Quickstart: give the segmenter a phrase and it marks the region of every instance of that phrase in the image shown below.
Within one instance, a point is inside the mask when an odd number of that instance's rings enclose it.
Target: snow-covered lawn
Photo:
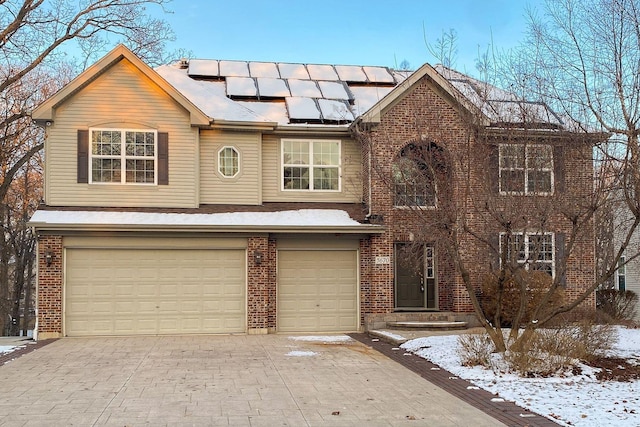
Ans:
[[[640,380],[630,382],[598,381],[595,377],[595,370],[587,366],[582,366],[582,373],[578,375],[567,374],[550,378],[522,378],[510,373],[497,372],[480,367],[462,367],[458,354],[458,335],[448,335],[414,339],[403,344],[402,348],[431,361],[459,377],[467,380],[482,388],[566,426],[640,426]],[[640,363],[640,329],[617,328],[618,342],[608,356],[629,359],[636,364]]]

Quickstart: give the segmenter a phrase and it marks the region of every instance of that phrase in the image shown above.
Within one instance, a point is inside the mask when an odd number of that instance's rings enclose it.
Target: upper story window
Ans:
[[[616,277],[617,287],[618,290],[622,291],[626,290],[626,257],[622,255],[619,259]]]
[[[90,149],[89,174],[91,183],[145,184],[157,184],[157,132],[153,130],[103,129],[90,129]]]
[[[340,179],[341,157],[341,142],[334,140],[304,140],[282,139],[282,190],[336,191],[340,191],[341,185]]]
[[[499,149],[499,158],[500,192],[504,194],[533,194],[544,195],[552,193],[554,177],[553,172],[553,151],[551,145],[527,144],[500,144]]]
[[[239,172],[240,164],[240,155],[238,151],[233,147],[225,146],[218,151],[218,171],[221,175],[225,177],[230,178],[237,176]]]
[[[442,173],[445,169],[442,149],[434,144],[408,144],[401,152],[392,166],[392,175],[394,191],[394,206],[409,206],[432,207],[436,206],[436,173]]]
[[[554,233],[513,233],[511,234],[501,233],[501,251],[507,250],[506,257],[510,262],[522,265],[526,270],[534,270],[547,272],[552,277],[555,273],[555,262]]]

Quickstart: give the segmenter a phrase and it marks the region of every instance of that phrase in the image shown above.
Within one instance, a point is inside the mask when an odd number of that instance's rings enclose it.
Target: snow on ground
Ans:
[[[447,335],[414,339],[403,344],[402,348],[429,360],[461,378],[465,379],[482,388],[566,426],[602,427],[607,426],[640,426],[640,381],[624,382],[607,381],[602,383],[595,379],[594,370],[582,365],[583,371],[580,375],[568,374],[562,377],[542,378],[522,378],[514,374],[498,372],[480,367],[461,367],[458,351],[458,335]],[[640,330],[618,328],[618,343],[608,356],[628,358],[640,358]]]
[[[1,345],[0,348],[0,354],[3,354],[8,353],[14,351],[17,347],[18,346],[8,345]]]
[[[310,342],[330,344],[333,343],[339,343],[348,342],[352,340],[349,336],[345,335],[339,335],[335,336],[290,336],[289,339],[297,341]]]
[[[291,351],[287,353],[286,356],[297,357],[308,357],[318,355],[318,353],[311,351]]]

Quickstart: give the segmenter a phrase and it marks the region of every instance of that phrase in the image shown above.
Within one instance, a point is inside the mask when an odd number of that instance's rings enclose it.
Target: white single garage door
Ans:
[[[282,332],[341,332],[356,331],[358,327],[358,269],[357,250],[279,250],[278,255],[278,267],[277,320],[278,330]]]
[[[65,334],[69,336],[174,334],[197,333],[224,333],[245,332],[246,324],[245,279],[245,251],[234,249],[215,250],[193,249],[85,249],[75,248],[66,250],[65,314],[64,321]]]

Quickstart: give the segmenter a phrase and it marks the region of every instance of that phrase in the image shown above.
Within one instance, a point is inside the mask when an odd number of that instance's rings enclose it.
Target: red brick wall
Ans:
[[[43,235],[38,237],[38,305],[37,309],[38,325],[38,333],[52,336],[61,335],[62,330],[63,281],[62,236],[53,236]],[[45,255],[49,250],[54,255],[50,266],[47,265]]]
[[[425,224],[436,224],[452,211],[459,226],[463,217],[466,225],[480,235],[487,236],[495,226],[495,218],[489,218],[484,210],[487,199],[480,196],[490,193],[488,178],[488,144],[483,143],[486,136],[477,137],[476,128],[453,107],[454,102],[443,96],[441,90],[425,78],[416,84],[408,94],[382,115],[381,122],[365,132],[363,140],[364,166],[369,164],[368,153],[372,154],[370,211],[378,220],[381,216],[387,231],[384,235],[373,236],[366,250],[361,249],[361,256],[371,258],[371,267],[362,272],[361,308],[362,314],[392,312],[394,307],[393,242],[414,241],[434,244],[437,252],[438,286],[439,309],[443,311],[472,312],[471,302],[463,281],[441,240]],[[411,209],[394,208],[391,187],[391,165],[393,160],[408,143],[422,141],[435,143],[449,154],[450,179],[445,198],[442,186],[438,188],[439,208],[417,214]],[[522,212],[535,220],[534,209],[543,209],[545,203],[552,203],[557,212],[546,221],[545,229],[569,234],[572,226],[564,215],[569,209],[559,206],[587,194],[592,187],[590,146],[550,137],[545,143],[565,145],[565,192],[558,197],[536,198],[491,195],[492,208],[512,214]],[[572,299],[594,280],[594,245],[592,228],[587,223],[568,260],[567,295]],[[460,233],[459,241],[461,257],[468,271],[476,293],[495,255],[490,254],[485,244],[465,233]],[[375,256],[391,256],[391,265],[374,265]],[[365,178],[363,195],[368,202],[368,183]]]
[[[271,265],[275,264],[275,260],[270,251],[269,239],[266,237],[252,237],[248,238],[247,254],[247,302],[247,326],[248,330],[262,329],[266,331],[269,326],[269,320],[271,289]],[[261,263],[256,263],[256,253],[261,253]]]

